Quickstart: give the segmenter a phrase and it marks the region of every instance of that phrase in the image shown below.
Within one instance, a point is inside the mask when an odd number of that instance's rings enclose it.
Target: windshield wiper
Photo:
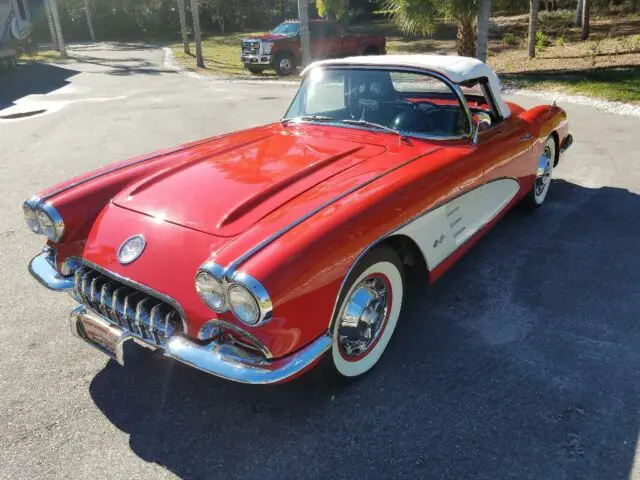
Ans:
[[[302,115],[304,116],[299,116],[291,118],[286,118],[281,120],[282,125],[287,125],[292,122],[304,121],[308,121],[327,122],[336,121],[336,119],[332,117],[328,116],[318,115]]]
[[[399,135],[402,139],[403,138],[407,137],[399,131],[393,128],[377,123],[364,120],[348,119],[340,120],[341,124],[342,123],[353,125],[369,126],[370,127],[380,129],[392,133]]]

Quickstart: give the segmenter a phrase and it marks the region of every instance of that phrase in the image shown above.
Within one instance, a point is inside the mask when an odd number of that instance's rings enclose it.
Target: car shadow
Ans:
[[[61,88],[70,83],[69,79],[79,73],[72,69],[59,67],[51,64],[35,63],[29,63],[21,65],[19,69],[6,72],[0,72],[0,110],[10,107],[19,99],[32,94],[45,94]]]
[[[561,180],[553,182],[546,205],[532,213],[516,210],[505,217],[468,255],[420,298],[413,298],[377,369],[355,383],[344,385],[320,381],[316,371],[289,384],[272,387],[248,386],[222,381],[156,355],[124,370],[111,361],[94,377],[89,391],[98,408],[118,428],[130,435],[130,447],[141,459],[162,465],[181,478],[535,478],[629,478],[636,449],[640,395],[640,339],[638,274],[640,270],[640,196],[618,188],[587,188]]]

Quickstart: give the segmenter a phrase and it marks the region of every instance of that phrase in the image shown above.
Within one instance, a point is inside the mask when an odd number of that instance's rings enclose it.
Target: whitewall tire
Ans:
[[[405,292],[404,266],[393,250],[384,247],[374,249],[363,258],[351,274],[343,293],[333,327],[333,341],[331,351],[331,364],[335,373],[344,378],[355,378],[364,374],[377,364],[394,332],[401,313]]]
[[[525,198],[525,203],[528,207],[535,208],[541,206],[544,202],[548,193],[551,183],[553,170],[556,158],[556,144],[553,136],[549,136],[538,159],[533,188]]]

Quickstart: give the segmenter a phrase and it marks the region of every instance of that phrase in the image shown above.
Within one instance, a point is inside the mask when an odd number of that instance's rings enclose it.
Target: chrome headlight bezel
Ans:
[[[44,234],[51,242],[56,243],[62,238],[65,230],[64,222],[60,214],[50,202],[44,202],[38,197],[33,196],[23,203],[23,212],[26,223],[30,230],[37,234]]]
[[[228,310],[228,307],[226,291],[224,283],[209,272],[200,270],[196,275],[195,282],[195,287],[198,294],[205,304],[215,312],[222,313]],[[218,285],[220,292],[219,294],[221,298],[219,304],[211,301],[209,294],[205,291],[204,284],[205,280]]]
[[[223,287],[225,298],[225,310],[213,308],[203,297],[195,286],[199,296],[207,306],[217,313],[223,313],[230,310],[236,318],[245,325],[255,327],[263,325],[271,320],[272,314],[272,303],[267,291],[258,281],[249,275],[239,271],[233,272],[228,272],[221,266],[212,262],[207,262],[200,267],[196,273],[195,282],[201,273],[205,273],[218,280]],[[249,319],[243,319],[230,304],[229,291],[235,286],[241,287],[249,294],[256,305],[258,310],[257,317]]]

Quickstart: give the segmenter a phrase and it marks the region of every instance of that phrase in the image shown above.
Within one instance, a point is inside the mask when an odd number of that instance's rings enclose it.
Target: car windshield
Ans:
[[[298,34],[299,30],[299,22],[283,22],[276,27],[270,32],[273,34],[279,34],[291,36]]]
[[[297,121],[349,126],[355,128],[385,131],[395,130],[405,135],[434,138],[450,138],[468,135],[470,131],[469,118],[457,95],[448,83],[433,75],[400,70],[379,70],[368,68],[322,68],[318,67],[308,73],[284,118],[289,122]]]

